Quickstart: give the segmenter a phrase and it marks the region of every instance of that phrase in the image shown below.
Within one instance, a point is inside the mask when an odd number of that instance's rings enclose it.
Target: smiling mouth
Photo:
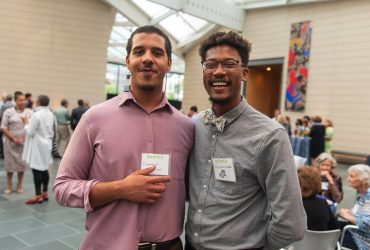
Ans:
[[[211,85],[213,87],[226,87],[228,84],[225,82],[212,82]]]

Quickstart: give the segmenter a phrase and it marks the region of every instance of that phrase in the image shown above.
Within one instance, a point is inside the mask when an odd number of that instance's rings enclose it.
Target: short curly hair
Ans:
[[[320,174],[317,168],[313,167],[303,166],[298,169],[298,175],[300,187],[301,189],[302,197],[306,198],[307,197],[311,197],[317,194],[321,191],[321,181]]]
[[[323,153],[321,153],[316,159],[316,160],[319,165],[320,165],[322,161],[323,162],[327,160],[329,160],[331,164],[332,168],[332,169],[336,167],[337,163],[336,159],[330,154],[325,152]]]
[[[240,35],[232,31],[227,32],[215,32],[206,39],[201,42],[199,50],[199,54],[201,57],[202,62],[205,60],[207,51],[213,47],[217,46],[226,45],[235,48],[238,52],[241,58],[242,63],[246,66],[248,66],[249,59],[249,55],[251,50],[251,44]]]

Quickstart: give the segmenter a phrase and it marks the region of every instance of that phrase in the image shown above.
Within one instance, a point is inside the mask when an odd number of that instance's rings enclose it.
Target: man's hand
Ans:
[[[122,193],[123,199],[129,200],[135,202],[150,203],[154,203],[161,197],[163,192],[165,192],[166,188],[165,182],[170,182],[170,176],[148,176],[151,172],[155,170],[154,166],[150,167],[136,171],[130,175],[123,179],[120,185],[120,189]]]
[[[95,185],[89,194],[90,204],[92,208],[98,207],[114,201],[123,199],[128,200],[133,202],[146,203],[154,203],[161,197],[163,192],[165,192],[166,188],[165,182],[170,182],[170,176],[148,176],[148,174],[154,171],[155,167],[153,166],[140,170],[136,171],[125,178],[117,181],[105,182],[100,182]]]

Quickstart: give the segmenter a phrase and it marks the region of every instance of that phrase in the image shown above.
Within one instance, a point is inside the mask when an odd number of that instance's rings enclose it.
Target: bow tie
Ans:
[[[219,131],[222,132],[223,132],[226,121],[226,120],[223,116],[217,117],[211,112],[207,110],[206,110],[204,115],[202,119],[203,123],[206,125],[210,124],[214,124]]]

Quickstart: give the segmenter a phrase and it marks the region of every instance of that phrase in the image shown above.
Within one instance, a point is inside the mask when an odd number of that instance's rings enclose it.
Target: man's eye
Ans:
[[[217,67],[217,63],[206,63],[205,66],[207,68],[216,68]]]
[[[225,62],[224,61],[223,66],[227,68],[232,68],[236,66],[236,63],[234,62]]]
[[[144,52],[141,50],[136,50],[132,53],[135,55],[142,55]]]
[[[156,56],[160,56],[164,55],[164,52],[162,51],[157,50],[153,51],[153,54]]]

